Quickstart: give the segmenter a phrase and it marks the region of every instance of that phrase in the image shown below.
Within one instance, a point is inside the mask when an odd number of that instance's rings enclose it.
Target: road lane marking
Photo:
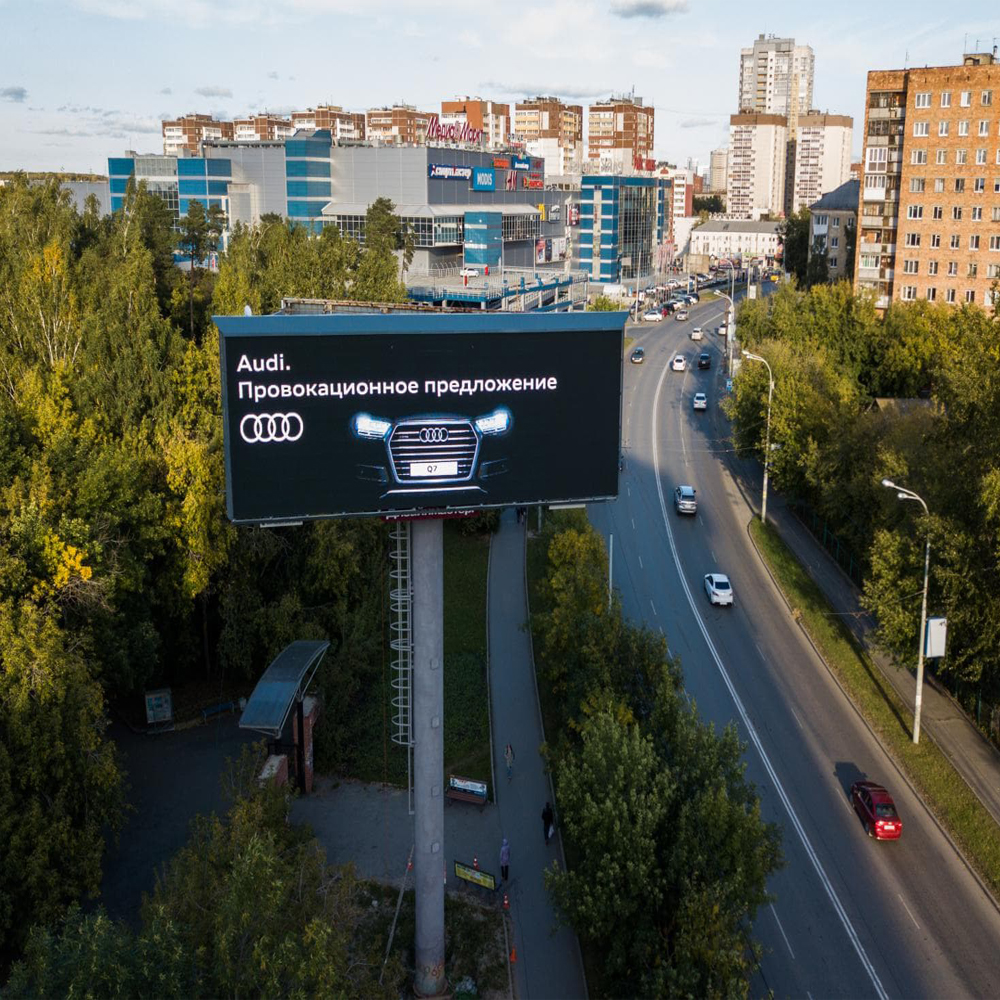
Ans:
[[[640,567],[640,568],[644,568],[643,565],[641,557],[639,554],[638,559]]]
[[[650,604],[653,611],[654,616],[658,616],[655,606],[653,603],[652,599],[650,599]]]
[[[662,517],[671,551],[682,589],[716,666],[776,792],[827,896],[880,1000],[888,1000],[888,996],[870,959],[798,816],[725,667],[694,600],[690,587],[681,569],[680,559],[668,517],[660,471],[657,428],[659,399],[667,368],[661,374],[654,393],[654,402],[651,415],[654,475]]]
[[[631,524],[634,531],[635,529],[635,523],[634,518],[631,518]]]
[[[630,490],[630,486],[627,482],[626,486],[627,494],[629,497],[631,495]]]
[[[918,924],[909,908],[906,904],[901,894],[897,893],[897,895],[904,908],[917,929],[920,930],[919,924]]]
[[[790,705],[789,708],[793,715],[799,727],[805,729],[801,722],[794,709]]]
[[[766,660],[766,657],[764,653],[759,644],[755,642],[754,644],[758,652],[763,660]]]
[[[795,961],[795,955],[776,912],[774,905],[770,903],[770,908],[782,937],[791,956],[793,961]]]

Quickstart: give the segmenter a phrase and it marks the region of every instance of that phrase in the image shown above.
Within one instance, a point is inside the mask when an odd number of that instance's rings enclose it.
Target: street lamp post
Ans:
[[[767,367],[769,380],[768,403],[766,421],[765,446],[761,518],[762,523],[766,525],[766,513],[768,489],[768,474],[770,450],[769,431],[774,383],[772,371],[766,359],[744,349],[741,354],[749,360],[761,362]]]
[[[928,531],[925,547],[925,559],[920,628],[918,639],[918,660],[916,680],[913,737],[913,744],[919,743],[924,661],[924,648],[926,625],[928,582],[929,578],[930,536]],[[913,491],[897,485],[891,480],[886,478],[881,481],[883,486],[897,491],[897,498],[904,501],[909,500],[920,503],[926,516],[930,513],[924,500]]]

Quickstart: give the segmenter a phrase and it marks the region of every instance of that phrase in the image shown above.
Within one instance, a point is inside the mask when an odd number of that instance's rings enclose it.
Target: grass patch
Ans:
[[[499,997],[508,995],[508,981],[502,915],[495,906],[486,905],[461,893],[449,892],[445,898],[445,930],[446,938],[445,975],[452,989],[467,976],[475,982],[479,997]],[[415,966],[414,945],[415,935],[414,892],[410,890],[404,893],[390,955],[399,959],[411,976]],[[365,884],[374,905],[371,932],[383,942],[383,948],[388,939],[398,897],[398,888],[370,882]]]
[[[444,643],[445,665],[444,704],[445,727],[444,746],[445,771],[491,782],[488,700],[489,696],[486,671],[487,640],[486,635],[487,578],[490,534],[464,534],[458,521],[446,521],[444,525]]]
[[[792,613],[805,627],[814,643],[856,706],[941,823],[994,894],[1000,896],[1000,828],[929,735],[917,745],[912,744],[913,715],[884,678],[874,662],[832,610],[824,595],[774,529],[755,519],[751,524],[751,534],[792,609]]]
[[[490,753],[486,669],[486,598],[489,534],[462,534],[458,521],[448,520],[444,522],[444,698],[445,720],[444,755],[446,773],[452,772],[489,781],[490,774]],[[351,752],[350,776],[363,781],[383,781],[403,787],[407,782],[406,750],[392,741],[391,670],[387,592],[386,596],[385,655],[381,684],[372,687],[358,711],[360,739]]]

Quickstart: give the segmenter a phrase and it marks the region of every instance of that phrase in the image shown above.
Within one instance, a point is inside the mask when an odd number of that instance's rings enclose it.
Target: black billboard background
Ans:
[[[468,333],[282,333],[240,336],[229,331],[240,322],[232,317],[223,324],[222,348],[228,510],[234,522],[293,520],[347,515],[476,508],[610,498],[617,496],[622,382],[622,327],[506,332],[477,331],[472,318]],[[499,408],[510,411],[511,428],[500,437],[483,436],[477,464],[500,470],[494,475],[439,487],[415,480],[403,485],[395,480],[384,442],[359,438],[352,429],[352,419],[361,412],[393,423],[418,417],[479,418]],[[263,386],[417,382],[418,393],[247,398],[245,382]],[[303,429],[298,441],[246,441],[240,432],[241,421],[251,414],[247,429],[261,428],[267,438],[268,415],[298,413]],[[547,388],[478,390],[472,394],[447,391],[438,395],[424,390],[427,382],[482,384],[514,379],[543,381]],[[258,372],[237,369],[261,363],[280,354],[285,370]],[[384,482],[372,477],[371,469],[384,469]],[[285,429],[289,437],[298,432],[297,420]],[[281,437],[281,421],[271,426]]]

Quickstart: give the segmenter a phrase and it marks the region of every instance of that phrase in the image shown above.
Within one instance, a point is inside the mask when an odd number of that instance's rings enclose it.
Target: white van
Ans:
[[[691,330],[690,335],[690,339],[695,340],[699,340],[703,339],[703,332],[700,327],[696,327]]]

